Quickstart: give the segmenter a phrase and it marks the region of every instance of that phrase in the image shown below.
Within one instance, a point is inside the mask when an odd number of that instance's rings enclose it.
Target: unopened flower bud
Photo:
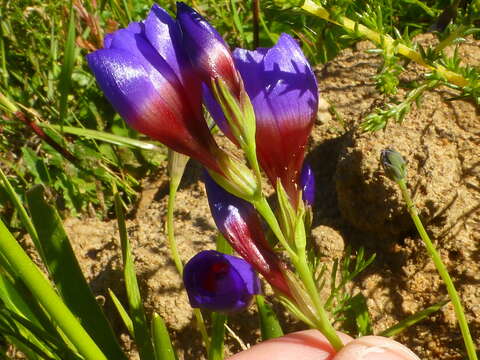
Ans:
[[[195,308],[202,308],[214,311],[228,313],[244,310],[251,302],[254,295],[260,293],[260,282],[252,266],[242,259],[237,257],[228,255],[212,250],[203,251],[194,256],[185,266],[183,277],[185,286],[191,306]]]
[[[387,148],[381,151],[380,160],[381,163],[386,175],[392,180],[396,182],[399,182],[405,179],[406,173],[406,162],[402,156],[396,150]]]

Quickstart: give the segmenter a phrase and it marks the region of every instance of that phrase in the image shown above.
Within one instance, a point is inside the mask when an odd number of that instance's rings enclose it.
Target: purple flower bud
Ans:
[[[184,283],[189,299],[191,306],[195,308],[202,308],[214,311],[228,313],[240,311],[248,307],[252,299],[253,295],[260,293],[260,281],[251,265],[242,259],[237,257],[228,255],[212,250],[203,251],[194,256],[185,266],[183,276]]]
[[[302,188],[303,194],[303,199],[307,205],[313,206],[315,199],[315,179],[313,171],[309,163],[305,162],[300,176],[300,184]]]
[[[212,77],[214,79],[220,78],[227,84],[230,89],[236,93],[239,91],[239,79],[230,50],[224,40],[216,30],[199,14],[194,10],[182,2],[177,2],[177,20],[183,32],[183,41],[185,49],[188,49],[188,53],[193,65],[199,73],[203,81],[210,87]]]

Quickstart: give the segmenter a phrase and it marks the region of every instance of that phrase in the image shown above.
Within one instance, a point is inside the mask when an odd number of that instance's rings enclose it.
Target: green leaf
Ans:
[[[45,201],[43,186],[38,185],[27,191],[27,201],[34,225],[36,229],[45,259],[45,264],[63,299],[72,312],[81,320],[82,324],[97,344],[109,358],[126,359],[105,316],[94,297],[82,273],[57,211]]]
[[[265,302],[265,298],[261,295],[256,295],[256,302],[260,319],[260,323],[261,335],[263,341],[270,339],[279,337],[284,335],[283,331],[276,315],[271,306]]]
[[[2,170],[0,168],[0,178],[3,182],[8,195],[15,208],[17,209],[19,216],[24,227],[29,234],[42,259],[45,259],[39,242],[38,235],[30,218],[19,197],[12,186]]]
[[[71,2],[69,10],[70,16],[69,21],[63,60],[62,69],[60,74],[59,83],[60,104],[60,108],[59,115],[61,124],[63,124],[67,110],[67,106],[68,96],[70,91],[75,57],[75,13]]]
[[[122,201],[119,193],[117,191],[114,196],[115,208],[119,229],[122,252],[126,290],[129,304],[130,316],[132,320],[136,343],[142,360],[155,360],[154,352],[151,340],[149,326],[148,326],[144,309],[136,276],[130,242],[128,238]]]
[[[109,289],[109,294],[112,300],[128,331],[132,338],[134,338],[134,332],[133,323],[128,313],[123,306],[119,300],[111,289]]]
[[[36,345],[39,348],[47,352],[61,360],[65,360],[70,359],[79,360],[83,359],[79,355],[73,352],[61,339],[56,333],[52,334],[46,331],[26,318],[15,313],[7,309],[3,309],[0,314],[2,316],[11,322],[15,322],[16,327],[20,329],[28,330],[27,334],[31,336],[25,335],[25,338],[30,340],[31,343]],[[22,334],[24,332],[18,332]]]
[[[116,145],[142,149],[147,150],[159,151],[164,152],[163,148],[151,143],[138,140],[105,132],[101,131],[69,126],[63,126],[63,128],[59,126],[46,123],[40,123],[39,125],[43,127],[48,127],[55,130],[63,130],[63,132],[92,139],[100,140],[106,142]]]
[[[176,360],[177,357],[173,349],[171,340],[169,335],[168,330],[161,316],[154,312],[152,323],[152,330],[153,340],[155,351],[156,360]]]
[[[365,297],[360,293],[356,294],[356,295],[349,299],[350,311],[354,318],[358,333],[358,336],[364,336],[373,334],[372,326],[371,325],[371,321],[368,310]]]
[[[423,320],[429,316],[433,313],[439,310],[450,301],[447,299],[436,303],[433,305],[406,318],[395,325],[383,331],[378,335],[382,336],[391,337],[396,335],[400,333],[407,328]]]
[[[21,277],[28,289],[50,316],[52,320],[63,332],[72,344],[86,360],[105,360],[107,359],[98,346],[92,339],[58,295],[45,276],[32,261],[18,243],[2,221],[0,219],[0,252],[3,258],[8,262],[11,269],[16,275]]]

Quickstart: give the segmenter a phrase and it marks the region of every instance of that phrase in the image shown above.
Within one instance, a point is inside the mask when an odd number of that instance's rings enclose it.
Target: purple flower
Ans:
[[[182,2],[177,2],[177,18],[183,33],[183,43],[187,50],[192,63],[207,86],[211,86],[211,80],[219,78],[226,82],[229,87],[234,93],[238,94],[239,90],[239,79],[230,50],[224,40],[216,30],[199,14],[194,10]]]
[[[219,230],[235,250],[247,261],[276,289],[290,297],[290,291],[282,270],[285,266],[277,257],[272,250],[264,235],[261,222],[255,209],[251,204],[227,192],[221,187],[207,174],[205,174],[205,184],[211,212],[215,222]]]
[[[230,313],[243,310],[250,305],[253,295],[261,293],[259,280],[252,266],[242,259],[237,257],[224,254],[213,250],[203,251],[194,256],[185,266],[183,276],[184,283],[189,299],[191,306],[195,308],[202,308],[220,312]]]
[[[303,199],[307,205],[313,206],[315,199],[315,179],[313,171],[309,163],[305,162],[300,176],[300,183],[302,188],[302,192]]]
[[[144,21],[131,23],[127,28],[119,30],[105,37],[104,48],[87,55],[88,63],[105,95],[118,113],[135,129],[163,143],[174,150],[195,158],[211,169],[221,173],[216,156],[219,150],[210,133],[202,114],[201,104],[202,100],[201,80],[193,69],[183,46],[181,29],[176,21],[169,16],[167,12],[155,4]]]
[[[274,48],[260,48],[254,51],[242,49],[236,49],[233,53],[236,66],[241,75],[247,92],[252,102],[256,118],[256,135],[257,153],[260,163],[274,187],[278,178],[282,184],[294,203],[300,190],[299,178],[304,158],[306,144],[316,116],[318,105],[318,90],[315,76],[309,64],[297,42],[290,35],[282,34]]]

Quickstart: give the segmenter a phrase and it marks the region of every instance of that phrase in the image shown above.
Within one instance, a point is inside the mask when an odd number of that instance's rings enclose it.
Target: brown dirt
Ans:
[[[366,296],[375,332],[385,329],[400,320],[444,298],[446,291],[413,228],[396,188],[383,174],[378,164],[379,150],[392,145],[409,160],[408,182],[422,216],[461,294],[474,338],[480,347],[480,204],[479,149],[480,122],[478,110],[471,103],[463,101],[446,101],[454,94],[446,89],[427,92],[420,107],[415,107],[401,126],[391,122],[386,130],[372,134],[362,133],[356,128],[365,115],[385,101],[375,89],[373,76],[379,63],[378,57],[364,52],[369,43],[361,43],[354,49],[346,50],[336,59],[318,70],[319,86],[324,101],[321,105],[308,156],[314,167],[318,186],[313,233],[315,240],[324,251],[334,257],[341,255],[346,243],[355,249],[364,246],[368,253],[377,253],[377,260],[354,284],[353,291],[360,291]],[[149,312],[156,311],[164,317],[173,335],[180,359],[200,359],[203,355],[200,337],[196,331],[186,296],[169,254],[164,233],[168,180],[162,167],[154,180],[145,182],[141,200],[128,225],[143,297]],[[125,301],[118,236],[115,221],[105,222],[94,219],[68,219],[66,228],[95,294],[107,298],[106,288],[112,288],[121,299]],[[213,247],[215,230],[208,208],[203,187],[199,181],[200,170],[193,162],[188,168],[178,196],[176,211],[176,234],[182,259],[186,261],[200,250]],[[397,339],[410,347],[423,359],[461,359],[464,354],[462,340],[451,305],[401,334]],[[258,340],[257,316],[252,311],[232,317],[231,326],[248,345]],[[480,64],[479,43],[470,39],[462,47],[462,52],[471,65]],[[109,299],[105,299],[105,308],[123,338],[128,338]],[[404,80],[412,80],[420,75],[423,70],[410,64]],[[229,352],[237,352],[241,347],[229,337]],[[331,115],[328,104],[334,106],[341,119]],[[287,331],[303,327],[288,323]],[[132,360],[137,357],[132,349]]]

